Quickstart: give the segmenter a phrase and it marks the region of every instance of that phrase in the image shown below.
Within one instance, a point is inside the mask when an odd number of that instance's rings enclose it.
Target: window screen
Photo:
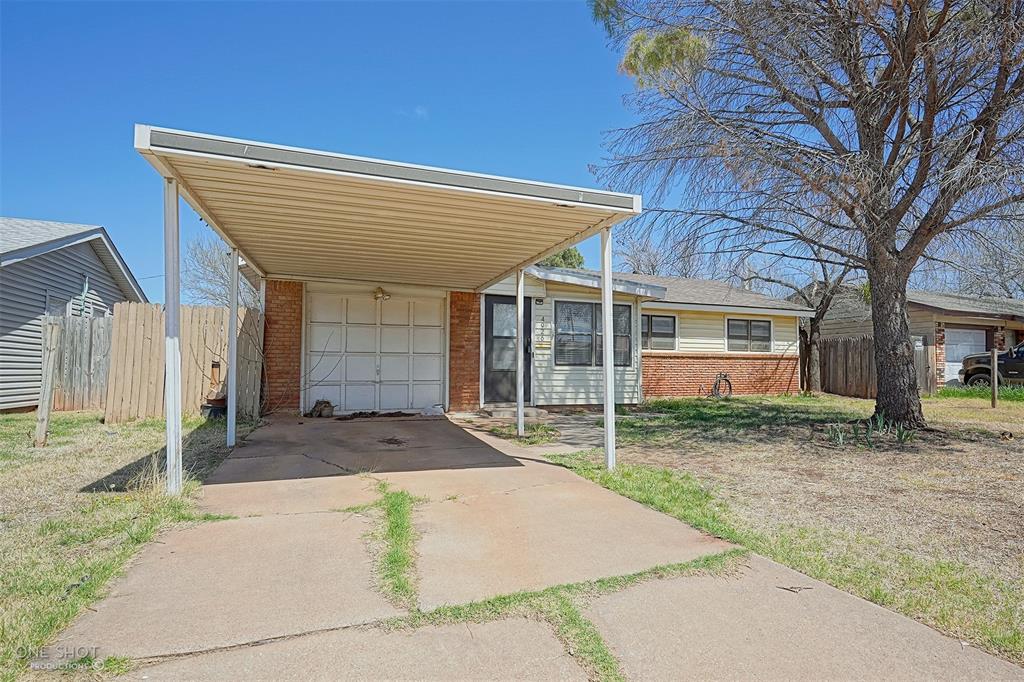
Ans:
[[[602,364],[602,325],[600,304],[584,302],[555,301],[555,337],[554,352],[556,365],[579,366],[593,366]],[[618,304],[613,306],[613,315],[615,362],[616,366],[629,366],[631,362],[631,306]]]
[[[629,366],[631,362],[631,307],[628,305],[614,304],[613,309],[614,347],[614,365],[619,366]],[[593,304],[597,320],[597,331],[598,335],[595,361],[594,364],[599,366],[603,365],[602,323],[599,304]]]
[[[642,348],[656,350],[675,350],[676,322],[676,317],[669,315],[642,315],[641,320]]]
[[[745,320],[729,319],[727,325],[727,347],[729,351],[769,352],[771,348],[771,322],[766,320]]]
[[[567,302],[557,301],[555,305],[555,365],[591,365],[594,345],[594,306],[590,303]]]

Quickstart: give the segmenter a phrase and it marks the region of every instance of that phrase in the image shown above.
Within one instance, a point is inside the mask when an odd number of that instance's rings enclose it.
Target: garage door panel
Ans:
[[[441,394],[441,388],[440,384],[413,384],[413,394],[411,407],[415,409],[421,409],[442,403]]]
[[[337,385],[322,385],[314,383],[308,389],[308,396],[310,404],[314,404],[317,400],[327,400],[333,405],[338,406],[342,405],[342,387]]]
[[[439,328],[426,328],[416,327],[413,334],[414,339],[413,348],[414,353],[442,353],[442,330]]]
[[[310,324],[309,347],[309,351],[318,351],[339,352],[343,350],[343,334],[344,326],[337,324],[312,323]]]
[[[308,298],[306,371],[311,383],[307,393],[308,405],[319,399],[326,399],[343,411],[419,409],[443,403],[445,309],[443,298],[420,299],[400,298],[377,301],[368,296],[311,293]]]
[[[377,308],[376,303],[373,299],[349,298],[347,301],[347,307],[346,322],[349,324],[371,324],[375,325],[377,322]]]
[[[381,308],[381,323],[384,325],[399,325],[408,326],[410,319],[410,301],[401,299],[390,299],[392,300],[382,301]]]
[[[409,355],[402,355],[400,356],[381,356],[380,364],[381,368],[381,374],[380,379],[383,381],[409,381]]]
[[[339,354],[331,354],[314,352],[309,354],[307,374],[308,373],[310,382],[338,382],[342,380],[343,376],[342,368],[343,356]]]
[[[377,361],[375,355],[347,355],[345,358],[345,366],[343,380],[349,382],[372,382],[376,380],[376,365]]]
[[[409,383],[403,383],[399,384],[380,384],[380,410],[396,410],[407,409],[410,407],[409,398]]]
[[[315,293],[310,295],[309,302],[308,319],[313,322],[330,322],[339,323],[344,321],[343,314],[343,307],[344,299],[332,294],[319,294]]]
[[[439,300],[418,300],[413,302],[413,324],[417,326],[435,326],[440,327],[443,323],[443,301]]]
[[[418,355],[413,357],[413,379],[417,381],[440,381],[442,378],[442,358],[439,356],[424,356]]]
[[[376,384],[355,384],[351,383],[343,386],[344,395],[343,410],[349,411],[373,410],[377,409],[375,402],[376,394]]]
[[[957,380],[959,371],[962,366],[962,361],[965,356],[986,351],[986,331],[982,329],[946,329],[945,336],[945,380],[949,382]]]
[[[393,328],[385,327],[381,327],[381,352],[386,353],[409,353],[409,339],[410,331],[408,327],[397,327]]]
[[[377,349],[377,327],[361,326],[350,326],[346,328],[345,338],[345,350],[349,353],[375,353]]]

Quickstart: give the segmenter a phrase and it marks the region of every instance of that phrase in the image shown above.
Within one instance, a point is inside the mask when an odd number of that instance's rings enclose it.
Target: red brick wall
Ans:
[[[471,411],[479,409],[480,373],[480,294],[453,291],[450,295],[450,338],[449,401],[451,411]]]
[[[1007,349],[1006,340],[1006,333],[1004,328],[997,328],[992,331],[992,345],[990,346],[1002,351]]]
[[[941,322],[935,322],[935,365],[936,381],[938,386],[942,386],[944,382],[943,380],[945,369],[945,325]]]
[[[267,280],[266,285],[266,315],[264,345],[265,379],[264,392],[265,412],[298,412],[300,407],[300,386],[303,301],[303,284],[299,282],[276,280]]]
[[[735,394],[771,394],[794,393],[799,392],[798,369],[798,358],[794,355],[764,354],[747,354],[649,353],[645,352],[642,357],[643,390],[644,398],[697,396],[702,385],[705,393],[710,390],[719,372],[727,372]]]

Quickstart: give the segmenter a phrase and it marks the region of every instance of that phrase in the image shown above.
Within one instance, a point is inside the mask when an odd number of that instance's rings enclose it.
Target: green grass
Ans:
[[[991,399],[991,388],[987,386],[943,386],[938,391],[937,395],[941,398],[974,398]],[[1024,402],[1024,385],[1003,385],[998,388],[998,400],[1017,402]]]
[[[708,533],[735,543],[827,583],[924,622],[951,635],[970,641],[1019,664],[1024,663],[1024,585],[992,577],[957,562],[924,559],[889,549],[870,537],[853,537],[819,528],[785,527],[767,529],[744,526],[722,502],[688,473],[644,466],[621,465],[613,472],[606,471],[590,452],[563,456],[548,455],[549,459],[617,493],[672,516]]]
[[[381,504],[384,514],[383,538],[387,546],[380,559],[380,568],[381,578],[386,591],[397,599],[407,603],[415,600],[416,595],[413,577],[415,536],[411,515],[415,500],[407,491],[389,491],[385,483],[381,483],[380,488],[382,495]]]
[[[0,415],[0,643],[0,680],[14,680],[49,641],[91,603],[102,596],[109,581],[120,573],[127,561],[163,528],[176,523],[221,520],[226,516],[197,513],[191,499],[199,484],[193,477],[186,480],[184,496],[165,497],[160,481],[152,479],[153,455],[160,453],[164,435],[163,421],[150,420],[118,425],[101,424],[99,413],[55,413],[51,419],[47,447],[32,448],[35,414]],[[186,419],[185,461],[189,471],[208,471],[223,455],[223,422],[213,424]],[[91,663],[93,668],[110,672],[118,660]]]
[[[684,432],[711,432],[720,438],[752,431],[801,425],[823,424],[860,419],[866,416],[864,410],[802,394],[789,396],[776,396],[736,397],[718,400],[703,398],[658,399],[649,401],[631,410],[637,414],[619,417],[617,421],[617,439],[620,444],[669,442]]]
[[[660,566],[632,574],[551,587],[540,591],[515,593],[455,606],[444,606],[426,612],[415,609],[408,615],[391,619],[383,624],[386,629],[414,628],[463,623],[483,623],[512,617],[539,618],[549,623],[567,650],[587,671],[592,679],[612,682],[624,679],[618,662],[594,625],[583,613],[587,603],[597,597],[619,591],[648,580],[698,575],[721,575],[733,570],[736,563],[747,553],[743,550],[732,550],[702,557],[689,562]]]
[[[373,502],[335,510],[346,513],[363,514],[370,512],[379,512],[379,526],[370,536],[377,546],[377,576],[380,589],[387,597],[404,607],[414,608],[416,600],[416,587],[414,578],[416,533],[412,523],[412,509],[420,500],[405,491],[392,491],[386,482],[380,480],[376,486],[381,497]]]
[[[527,423],[525,427],[525,435],[521,437],[517,435],[515,424],[507,424],[491,427],[490,432],[499,437],[527,446],[547,444],[556,441],[560,434],[555,428],[547,424],[539,423]]]

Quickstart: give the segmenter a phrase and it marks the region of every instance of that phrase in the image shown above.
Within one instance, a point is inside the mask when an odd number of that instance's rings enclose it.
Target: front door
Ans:
[[[486,295],[485,300],[484,397],[485,403],[508,403],[516,401],[516,298],[511,296]],[[531,299],[524,297],[524,346],[522,350],[524,359],[524,400],[529,403],[531,392],[531,341],[529,332],[532,328],[531,317]]]

